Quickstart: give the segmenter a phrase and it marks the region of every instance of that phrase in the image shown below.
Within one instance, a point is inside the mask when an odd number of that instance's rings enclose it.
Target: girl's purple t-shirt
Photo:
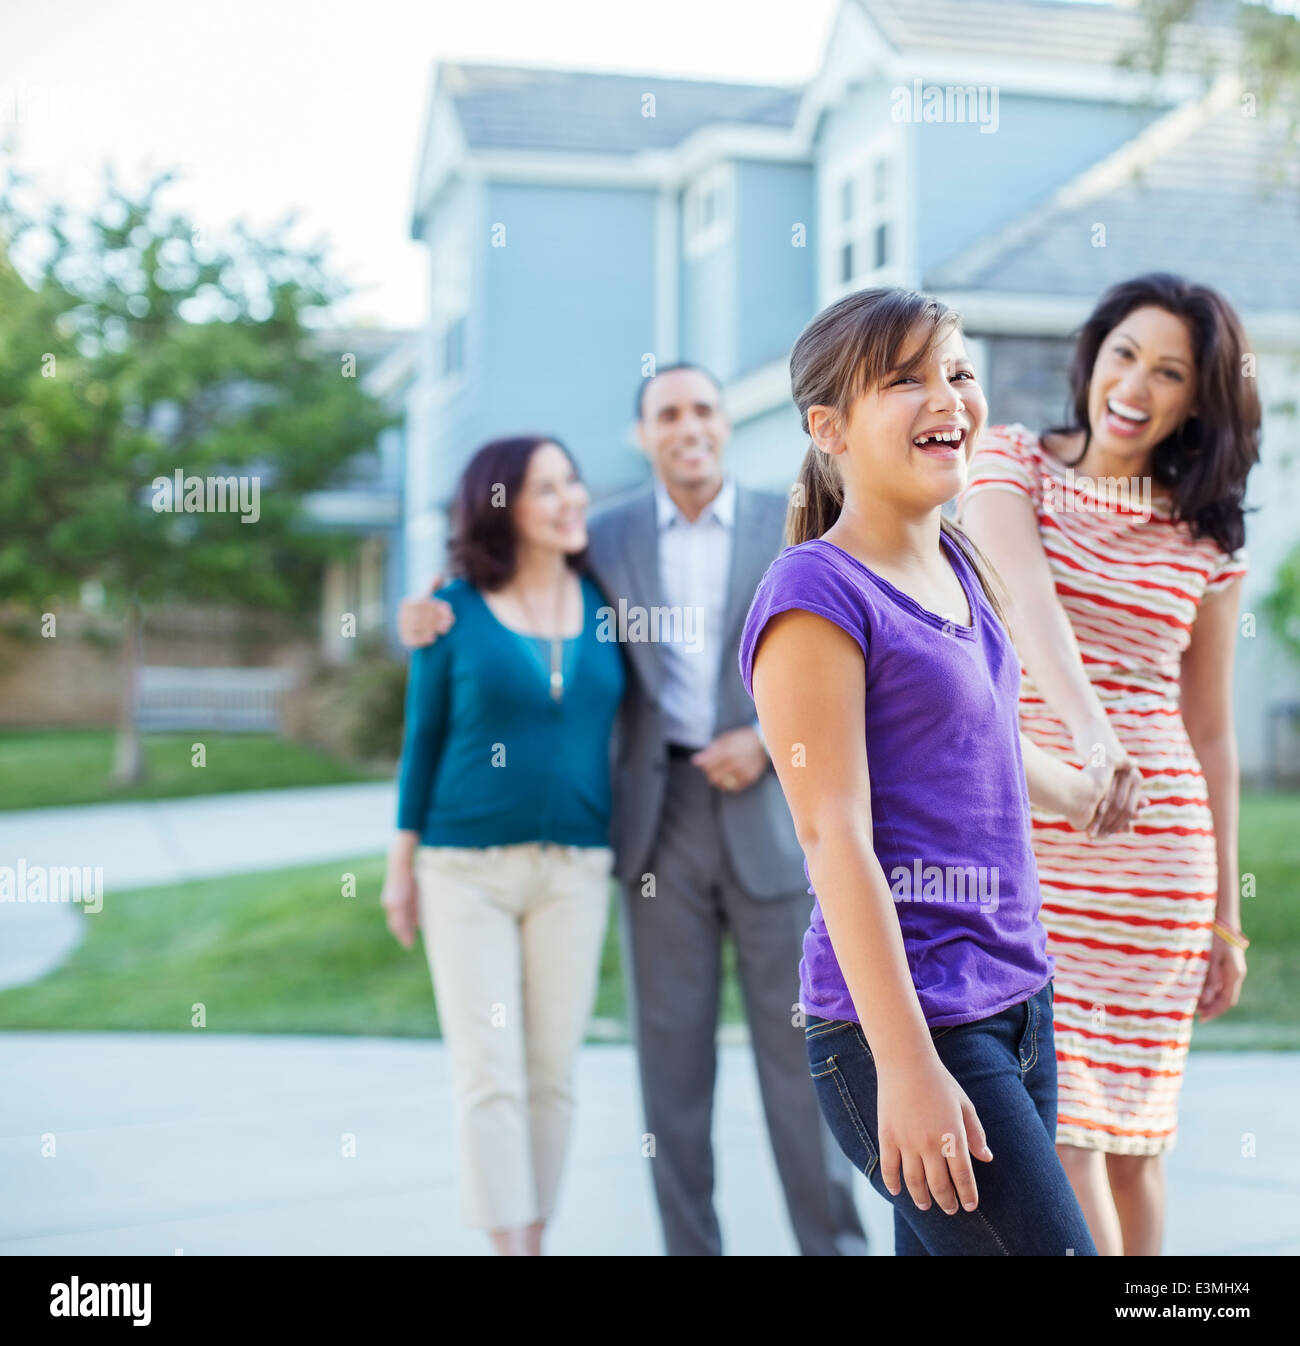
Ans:
[[[866,675],[865,744],[869,769],[874,850],[892,892],[918,999],[928,1025],[935,1028],[976,1021],[1026,999],[1044,986],[1055,971],[1038,914],[1041,899],[1031,841],[1030,808],[1019,739],[1019,660],[966,558],[945,533],[940,537],[965,591],[975,626],[964,626],[965,614],[935,615],[836,545],[820,538],[784,549],[768,568],[756,591],[742,634],[739,669],[752,698],[752,662],[759,637],[770,618],[795,607],[820,614],[850,634],[862,649]],[[815,900],[800,962],[800,1000],[805,1011],[829,1019],[859,1019]]]

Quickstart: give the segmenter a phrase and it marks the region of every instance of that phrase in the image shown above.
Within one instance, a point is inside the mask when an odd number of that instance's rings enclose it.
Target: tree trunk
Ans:
[[[141,660],[142,632],[142,615],[138,599],[133,593],[128,600],[121,654],[121,695],[115,747],[115,760],[112,778],[115,784],[128,785],[139,783],[145,776],[145,764],[140,736],[135,721],[136,692]]]

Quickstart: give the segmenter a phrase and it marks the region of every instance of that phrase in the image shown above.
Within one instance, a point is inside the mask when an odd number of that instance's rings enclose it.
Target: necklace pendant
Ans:
[[[550,679],[550,687],[552,699],[558,701],[561,697],[563,689],[563,674],[557,670],[551,672]]]

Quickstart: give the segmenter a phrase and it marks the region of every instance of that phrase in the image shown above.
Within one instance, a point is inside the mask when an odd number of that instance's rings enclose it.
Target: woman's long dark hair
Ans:
[[[1153,448],[1152,472],[1156,481],[1171,490],[1173,518],[1187,522],[1194,538],[1211,537],[1226,554],[1244,545],[1244,500],[1247,475],[1259,458],[1261,412],[1255,377],[1247,375],[1245,359],[1249,354],[1245,332],[1232,306],[1214,290],[1168,273],[1149,273],[1115,285],[1105,292],[1078,334],[1070,368],[1070,424],[1051,428],[1057,434],[1084,432],[1084,454],[1090,442],[1089,398],[1092,373],[1101,344],[1133,310],[1155,306],[1185,320],[1191,330],[1197,377],[1196,414]]]
[[[517,535],[514,520],[514,503],[524,483],[531,457],[541,445],[553,444],[562,450],[578,472],[577,464],[567,447],[554,436],[531,434],[493,440],[481,446],[470,459],[460,476],[453,500],[448,551],[449,573],[464,578],[478,590],[491,592],[502,587],[514,574],[517,562]],[[567,565],[576,572],[585,568],[586,548],[566,556]]]
[[[919,370],[938,343],[961,324],[959,314],[934,297],[901,288],[880,288],[855,291],[825,308],[810,321],[795,342],[790,359],[792,397],[799,412],[804,433],[809,434],[808,409],[816,404],[833,407],[844,425],[858,397],[896,370],[902,349],[918,325],[927,332],[927,340],[903,372]],[[837,520],[844,502],[843,485],[836,462],[810,442],[790,497],[786,525],[787,546],[821,537]],[[969,561],[993,610],[1006,628],[1004,605],[1005,587],[989,560],[961,527],[941,514],[940,528]]]

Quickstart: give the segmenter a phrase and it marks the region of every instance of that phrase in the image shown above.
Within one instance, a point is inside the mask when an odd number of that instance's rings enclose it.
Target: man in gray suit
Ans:
[[[721,1237],[713,1202],[714,1170],[711,1133],[723,932],[733,937],[767,1126],[796,1239],[803,1254],[863,1254],[867,1248],[849,1185],[852,1169],[825,1128],[809,1077],[797,998],[801,943],[811,906],[795,831],[737,668],[740,635],[757,583],[783,544],[786,499],[741,487],[722,470],[729,429],[716,382],[698,366],[670,365],[640,387],[637,399],[637,437],[653,468],[655,481],[589,520],[589,567],[615,610],[629,673],[618,726],[611,839],[623,891],[624,963],[628,970],[655,1190],[668,1254],[720,1254]],[[441,624],[429,599],[403,603],[402,633],[408,644],[426,643]]]

